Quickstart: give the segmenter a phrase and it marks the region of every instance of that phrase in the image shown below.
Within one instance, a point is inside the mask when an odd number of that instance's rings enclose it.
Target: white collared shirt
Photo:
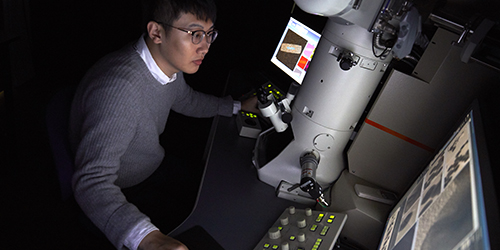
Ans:
[[[154,60],[148,48],[143,35],[138,40],[134,47],[136,51],[144,61],[145,62],[147,67],[155,79],[161,83],[163,85],[165,85],[176,80],[177,78],[177,73],[174,73],[174,74],[171,78],[166,75],[159,67]]]

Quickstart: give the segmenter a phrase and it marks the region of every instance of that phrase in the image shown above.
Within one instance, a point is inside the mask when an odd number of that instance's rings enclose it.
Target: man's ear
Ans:
[[[149,38],[156,44],[160,44],[162,36],[166,34],[163,31],[163,33],[161,32],[163,29],[162,25],[154,21],[150,21],[147,25],[147,30]]]

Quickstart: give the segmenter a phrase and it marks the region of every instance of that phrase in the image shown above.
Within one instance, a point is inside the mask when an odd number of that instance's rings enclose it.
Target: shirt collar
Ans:
[[[176,80],[177,76],[177,73],[174,73],[172,77],[168,77],[159,67],[154,60],[145,41],[145,34],[138,39],[138,40],[134,47],[137,53],[138,53],[145,63],[147,67],[155,79],[161,83],[163,85],[165,85]]]

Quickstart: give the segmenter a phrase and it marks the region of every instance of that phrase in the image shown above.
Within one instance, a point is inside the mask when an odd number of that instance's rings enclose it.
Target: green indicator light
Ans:
[[[322,241],[322,240],[318,238],[315,243],[314,245],[315,247],[319,247]]]
[[[329,227],[328,226],[324,226],[324,228],[322,230],[320,234],[321,236],[325,236],[329,229]]]
[[[274,245],[273,244],[272,249],[278,249],[280,247],[278,245]]]
[[[292,235],[292,236],[289,237],[290,240],[293,241],[297,238],[296,237]]]
[[[324,214],[322,213],[320,213],[317,218],[316,221],[317,222],[321,222],[322,218],[323,220]]]
[[[317,225],[315,224],[311,226],[310,231],[314,231],[312,232],[316,231],[317,227]]]

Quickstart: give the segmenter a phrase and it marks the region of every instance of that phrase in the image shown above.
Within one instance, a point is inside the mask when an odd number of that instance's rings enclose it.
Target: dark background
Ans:
[[[78,1],[56,0],[35,1],[23,0],[2,0],[0,7],[0,42],[0,165],[2,172],[0,176],[1,201],[5,209],[0,214],[2,249],[113,249],[106,240],[96,238],[81,227],[78,221],[76,205],[72,200],[61,200],[54,163],[49,146],[45,121],[46,109],[53,96],[63,89],[77,85],[84,74],[99,58],[139,38],[142,32],[140,0],[94,0]],[[198,73],[186,77],[190,85],[197,90],[219,96],[227,93],[237,98],[256,87],[256,75],[261,72],[283,88],[291,81],[282,75],[269,61],[292,12],[294,17],[320,32],[325,19],[302,13],[298,8],[293,9],[293,0],[266,0],[244,1],[216,0],[218,11],[216,27],[220,32]],[[163,138],[167,151],[177,156],[194,158],[200,174],[203,166],[203,157],[212,119],[195,119],[172,113]],[[486,1],[472,1],[465,5],[447,4],[449,13],[461,20],[470,18],[470,10]],[[191,211],[197,187],[189,187],[192,195],[186,196],[187,202],[180,210]],[[430,1],[423,1],[424,15],[437,6],[443,6],[445,1]],[[227,78],[232,79],[229,88],[225,89]],[[497,13],[486,7],[487,12]],[[492,121],[493,126],[499,121]]]

